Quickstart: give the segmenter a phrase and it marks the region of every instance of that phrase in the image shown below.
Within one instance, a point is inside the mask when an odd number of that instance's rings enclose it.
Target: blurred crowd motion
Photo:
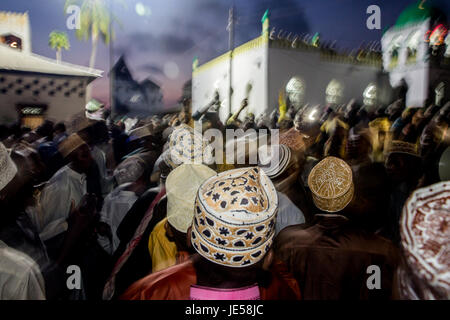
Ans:
[[[450,101],[439,106],[428,102],[419,107],[408,107],[401,97],[388,106],[368,108],[353,101],[343,105],[305,106],[299,109],[275,110],[270,114],[240,114],[249,103],[244,99],[238,112],[221,121],[214,103],[200,111],[192,112],[191,100],[184,100],[180,112],[153,116],[130,123],[109,116],[93,119],[83,114],[66,123],[47,120],[34,130],[17,123],[0,127],[0,299],[97,300],[123,299],[127,300],[278,299],[310,300],[369,299],[450,299],[450,222]],[[224,134],[229,129],[279,130],[279,143],[269,145],[269,154],[258,154],[258,164],[250,162],[251,155],[245,148],[244,163],[204,163],[205,155],[217,156],[195,128],[216,129]],[[201,138],[201,159],[189,143]],[[277,161],[267,161],[274,154],[278,155]]]

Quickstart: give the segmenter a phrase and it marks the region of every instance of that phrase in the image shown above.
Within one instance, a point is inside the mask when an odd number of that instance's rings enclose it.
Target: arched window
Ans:
[[[376,104],[377,98],[377,87],[375,83],[371,82],[366,88],[363,93],[363,101],[366,106],[373,106]]]
[[[22,42],[21,38],[11,34],[8,34],[0,36],[0,42],[5,44],[11,47],[12,48],[19,50],[22,50]]]
[[[297,76],[293,76],[288,82],[286,86],[286,94],[288,97],[291,104],[292,105],[298,110],[301,106],[304,101],[306,87],[303,79]]]
[[[341,103],[344,93],[344,84],[336,79],[332,79],[328,85],[326,89],[326,102],[330,104],[336,104]]]
[[[395,68],[398,64],[398,63],[400,52],[402,45],[403,36],[401,35],[396,35],[392,40],[389,46],[389,51],[390,59],[389,68],[391,69]]]
[[[416,61],[417,57],[418,48],[420,43],[421,35],[421,30],[416,30],[412,32],[411,32],[407,39],[406,43],[407,49],[407,58],[406,63],[413,63]]]

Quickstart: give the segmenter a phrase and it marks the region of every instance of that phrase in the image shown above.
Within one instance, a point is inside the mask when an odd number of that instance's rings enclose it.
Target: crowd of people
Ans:
[[[245,98],[238,112],[221,122],[216,98],[210,105],[192,114],[190,100],[185,101],[180,113],[141,119],[128,131],[123,121],[92,119],[83,115],[68,123],[54,123],[48,120],[32,131],[18,123],[0,128],[0,299],[97,300],[125,299],[192,300],[214,299],[241,300],[271,299],[450,299],[449,215],[450,209],[449,146],[450,102],[442,106],[407,107],[403,98],[386,107],[368,108],[352,101],[345,105],[307,106],[259,115],[241,114],[249,102]],[[199,121],[201,130],[254,129],[279,129],[279,144],[270,144],[268,153],[258,153],[258,163],[250,163],[251,154],[245,149],[244,163],[224,161],[219,164],[206,162],[205,155],[217,156],[206,140],[194,130],[194,121]]]

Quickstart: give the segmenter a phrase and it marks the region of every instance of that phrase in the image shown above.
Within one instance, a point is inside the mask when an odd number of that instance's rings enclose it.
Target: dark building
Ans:
[[[127,65],[123,56],[121,56],[110,72],[110,75],[112,79],[112,88],[113,110],[114,116],[125,115],[132,117],[136,116],[145,117],[159,112],[163,108],[161,90],[159,85],[158,85],[149,78],[147,78],[140,83],[133,79],[133,77]]]

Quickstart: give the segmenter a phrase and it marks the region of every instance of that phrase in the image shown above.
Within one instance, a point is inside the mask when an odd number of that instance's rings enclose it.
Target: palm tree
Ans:
[[[80,7],[80,20],[81,28],[76,30],[76,35],[79,40],[87,40],[91,39],[92,48],[89,63],[89,68],[93,69],[95,65],[98,43],[99,39],[102,39],[105,44],[108,44],[114,36],[114,32],[110,26],[112,21],[119,21],[112,14],[109,9],[109,6],[106,0],[66,0],[65,7],[65,13],[70,5],[76,5]],[[86,101],[90,100],[91,89],[89,85],[86,94]],[[119,2],[123,3],[125,2],[121,1]]]
[[[51,48],[56,50],[56,61],[61,62],[62,53],[62,49],[68,50],[70,49],[70,45],[69,41],[68,36],[65,32],[56,31],[52,31],[49,35],[49,45]]]

